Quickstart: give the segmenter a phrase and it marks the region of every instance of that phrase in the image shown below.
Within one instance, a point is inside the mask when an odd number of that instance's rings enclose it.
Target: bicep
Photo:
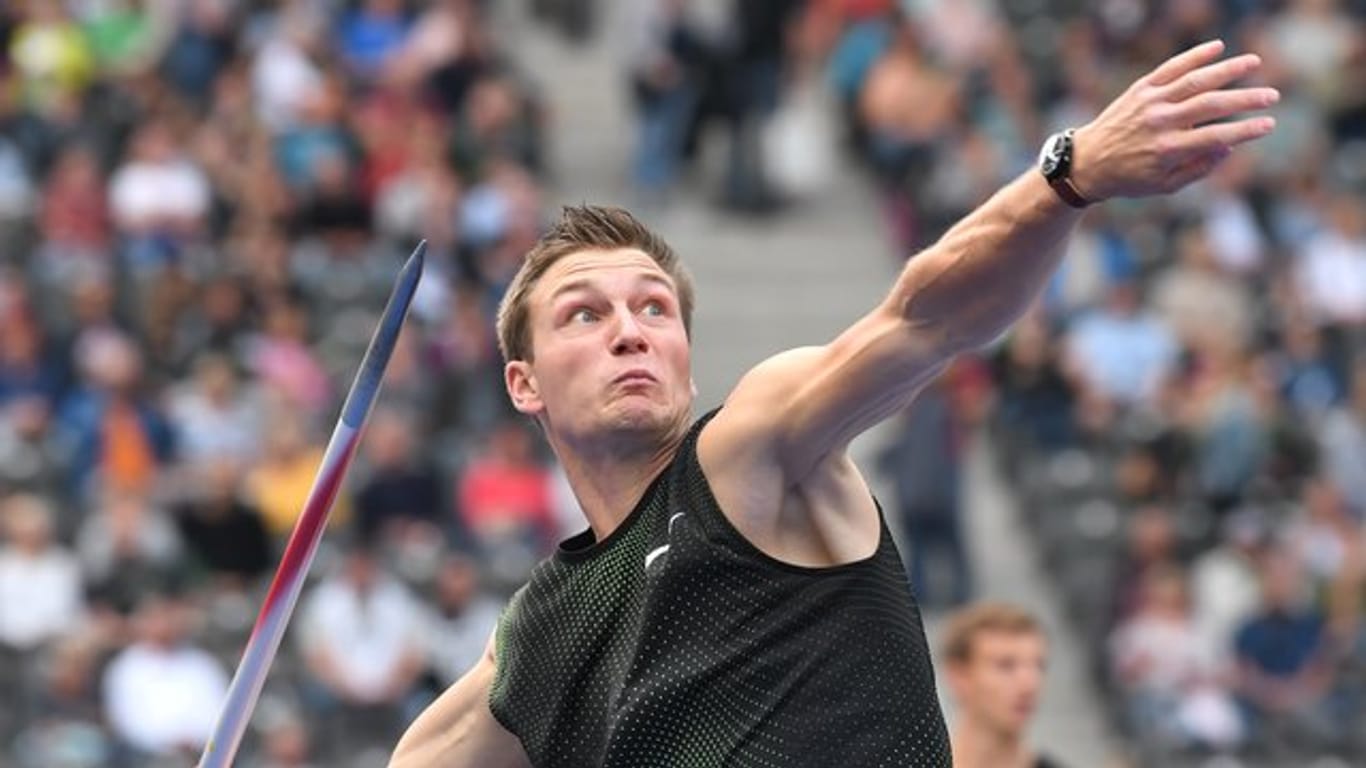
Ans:
[[[773,458],[788,483],[800,482],[827,457],[844,450],[855,437],[905,407],[926,383],[943,370],[948,361],[947,346],[928,328],[917,327],[887,303],[870,313],[825,346],[801,348],[782,353],[758,365],[739,382],[716,421],[721,442],[756,445]]]
[[[518,738],[501,725],[492,714],[489,703],[490,690],[496,667],[490,647],[473,668],[435,701],[415,720],[401,739],[388,768],[529,768],[530,764]]]

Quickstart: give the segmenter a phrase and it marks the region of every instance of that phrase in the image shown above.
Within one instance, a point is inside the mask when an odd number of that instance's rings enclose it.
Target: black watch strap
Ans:
[[[1075,185],[1071,178],[1075,156],[1075,129],[1069,129],[1052,137],[1045,149],[1046,157],[1041,157],[1041,169],[1049,185],[1062,200],[1071,207],[1080,209],[1087,207],[1090,203]]]
[[[1081,209],[1091,204],[1080,192],[1073,183],[1069,176],[1064,176],[1048,181],[1051,187],[1065,203],[1074,208]]]

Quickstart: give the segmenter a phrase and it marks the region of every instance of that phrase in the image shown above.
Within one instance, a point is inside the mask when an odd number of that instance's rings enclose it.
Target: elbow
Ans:
[[[883,307],[890,320],[894,319],[901,332],[911,336],[920,355],[937,359],[947,359],[986,343],[996,336],[988,329],[989,319],[980,306],[981,302],[967,296],[949,297],[939,295],[926,285],[900,291]]]
[[[970,351],[991,341],[996,335],[980,331],[975,319],[965,312],[930,313],[923,307],[912,307],[909,301],[897,309],[896,324],[901,332],[912,339],[910,346],[918,363],[923,364],[946,361],[964,352]]]

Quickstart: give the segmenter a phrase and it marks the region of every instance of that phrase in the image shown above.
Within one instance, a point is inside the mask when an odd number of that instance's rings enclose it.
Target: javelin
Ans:
[[[393,290],[349,392],[301,514],[296,523],[219,714],[217,723],[200,759],[199,768],[225,768],[231,765],[317,548],[328,515],[362,432],[422,272],[426,245],[425,240],[418,245],[398,275]]]

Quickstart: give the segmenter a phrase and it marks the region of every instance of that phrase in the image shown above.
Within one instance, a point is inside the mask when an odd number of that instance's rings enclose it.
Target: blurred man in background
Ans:
[[[955,706],[951,736],[955,768],[1058,768],[1058,764],[1030,747],[1026,738],[1030,722],[1037,709],[1047,661],[1048,644],[1042,627],[1032,615],[1020,608],[1001,602],[982,602],[968,606],[951,615],[942,637],[941,654],[945,661],[945,679]]]

